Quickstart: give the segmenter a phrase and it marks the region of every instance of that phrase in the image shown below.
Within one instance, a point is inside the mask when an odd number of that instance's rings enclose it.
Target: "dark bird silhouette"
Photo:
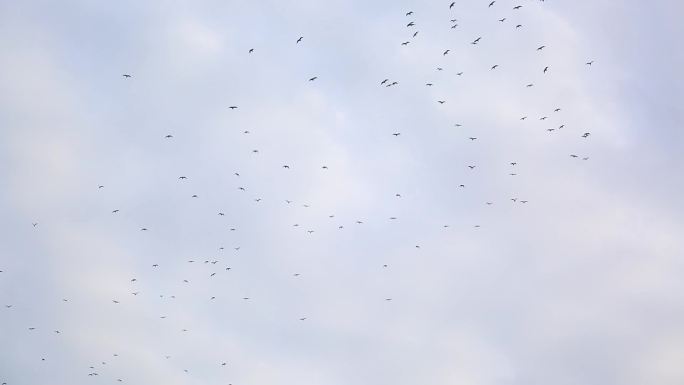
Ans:
[[[130,78],[132,78],[132,75],[128,74],[123,74],[122,76],[127,79]]]
[[[309,81],[313,81],[317,79],[317,76],[313,76],[315,77],[309,78]]]
[[[497,1],[492,1],[488,6],[488,7],[492,7],[495,3]]]
[[[296,42],[297,44],[301,42],[303,38],[301,35],[297,40]]]
[[[250,48],[252,49],[249,49],[248,53],[253,53],[254,52],[254,48]]]
[[[230,109],[234,109],[232,110],[239,108],[236,106],[229,106]]]
[[[452,9],[454,7],[455,3],[456,2],[452,2],[449,7],[449,9]]]

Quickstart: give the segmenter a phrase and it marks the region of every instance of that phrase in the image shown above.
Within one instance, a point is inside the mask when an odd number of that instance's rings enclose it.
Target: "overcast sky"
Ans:
[[[684,3],[676,0],[515,0],[458,0],[450,10],[450,1],[367,0],[237,1],[20,1],[0,0],[0,382],[9,385],[142,384],[279,384],[628,385],[684,383],[684,80],[683,25]]]

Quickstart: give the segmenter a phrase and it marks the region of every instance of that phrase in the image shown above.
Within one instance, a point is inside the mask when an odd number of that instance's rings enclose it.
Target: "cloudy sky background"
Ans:
[[[460,0],[450,12],[448,2],[386,1],[30,1],[0,1],[0,358],[0,382],[15,384],[180,384],[586,384],[680,384],[684,382],[684,136],[682,23],[684,5],[676,1],[500,1]],[[378,85],[385,77],[400,83],[392,88]]]

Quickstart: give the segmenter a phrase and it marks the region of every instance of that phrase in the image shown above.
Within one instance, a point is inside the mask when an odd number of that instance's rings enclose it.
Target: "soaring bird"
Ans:
[[[128,74],[123,74],[122,76],[127,79],[130,78],[132,78],[132,75]]]
[[[253,53],[254,49],[255,48],[250,48],[252,49],[249,49],[248,53]]]
[[[477,139],[476,137],[469,137],[470,140],[473,141]]]
[[[401,45],[406,46],[411,42],[407,41],[402,43],[401,44]]]
[[[442,100],[438,100],[438,103],[443,104],[446,102]]]
[[[455,3],[456,2],[452,2],[449,7],[449,9],[452,9],[454,7]]]
[[[406,13],[406,16],[409,16],[413,14],[415,12],[412,11],[410,11]]]
[[[587,62],[584,64],[591,66],[594,62],[594,60],[592,60]]]
[[[313,76],[315,77],[309,78],[309,81],[313,81],[317,79],[317,76]]]
[[[492,7],[495,3],[497,1],[492,1],[489,5],[488,7]]]
[[[448,49],[444,51],[443,55],[446,55],[451,51]]]
[[[512,8],[515,10],[517,10],[523,7],[522,5],[518,5]]]
[[[494,69],[498,68],[498,64],[496,64],[490,68],[490,70],[494,70]]]
[[[474,45],[477,44],[478,44],[481,39],[481,37],[476,38],[473,42],[470,43]]]
[[[546,66],[543,70],[543,73],[546,73],[548,71],[549,67],[550,66]]]
[[[538,46],[537,51],[539,51],[543,50],[543,49],[547,46],[543,45],[539,47]]]
[[[500,22],[505,22],[506,18],[502,18],[502,19],[497,20]]]
[[[409,22],[407,25],[407,27],[410,27],[415,26],[415,23],[413,22]]]
[[[301,42],[303,38],[303,36],[300,36],[297,40],[296,42],[297,44]]]
[[[234,109],[232,110],[239,108],[236,106],[229,106],[230,109]]]
[[[168,139],[173,138],[173,135],[169,134],[168,134],[164,137]]]
[[[391,134],[396,137],[400,136],[402,134],[398,132]]]
[[[389,81],[389,79],[385,79],[379,84],[382,85]]]

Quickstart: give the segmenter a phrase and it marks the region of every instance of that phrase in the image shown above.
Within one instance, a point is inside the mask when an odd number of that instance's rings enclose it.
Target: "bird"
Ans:
[[[409,22],[407,25],[407,27],[410,27],[415,26],[415,23],[413,22]]]
[[[523,7],[522,5],[518,5],[512,8],[515,10],[517,10]]]
[[[380,85],[382,85],[389,81],[389,79],[384,79],[381,83],[380,81]]]
[[[494,69],[498,68],[498,64],[493,65],[490,69],[490,70],[494,70]]]
[[[405,15],[408,16],[412,15],[414,12],[412,11],[407,12]]]
[[[34,227],[35,227],[39,224],[37,222],[33,222],[32,225]]]
[[[297,40],[296,42],[297,44],[301,42],[303,38],[303,36],[300,36]]]
[[[478,44],[481,39],[481,37],[476,38],[473,42],[470,43],[474,45],[477,44]]]
[[[585,63],[585,64],[590,66],[593,65],[594,61],[595,60],[592,60]]]
[[[543,69],[543,73],[547,73],[547,72],[549,68],[549,66],[547,66]]]
[[[168,134],[164,137],[167,139],[173,138],[173,135],[169,134]]]
[[[502,18],[502,19],[497,20],[500,22],[505,22],[506,18]]]
[[[446,49],[443,53],[443,56],[448,54],[450,51],[448,48],[447,51]]]
[[[126,79],[132,78],[132,75],[128,74],[123,74],[122,76]]]
[[[401,43],[401,45],[406,46],[411,42],[408,41],[404,41],[406,42]]]
[[[437,102],[441,104],[444,104],[446,102],[443,100],[438,100]]]
[[[228,108],[233,110],[238,108],[238,106],[229,106]]]
[[[452,2],[449,7],[449,9],[453,8],[455,4],[455,2]]]
[[[402,134],[398,132],[391,134],[396,137],[400,136]]]
[[[488,6],[488,7],[492,7],[495,3],[497,1],[492,1]]]
[[[254,48],[250,48],[248,52],[249,53],[253,53],[254,52]]]
[[[317,79],[317,76],[313,76],[315,77],[312,77],[307,80],[312,81],[313,81]]]
[[[537,51],[539,51],[543,50],[543,49],[547,46],[543,45],[539,47],[538,46]]]

